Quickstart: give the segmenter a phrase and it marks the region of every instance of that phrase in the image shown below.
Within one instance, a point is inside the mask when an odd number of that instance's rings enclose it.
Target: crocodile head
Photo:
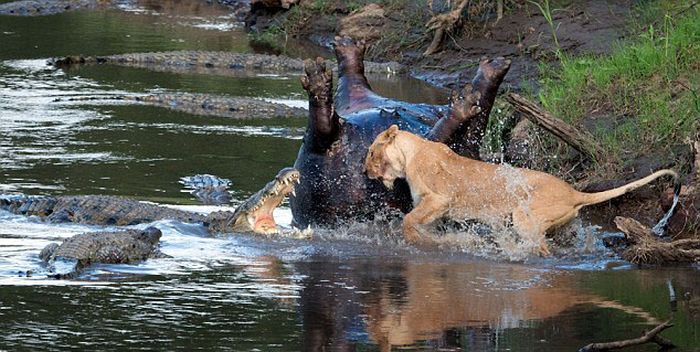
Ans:
[[[219,229],[225,232],[229,231],[238,232],[252,232],[260,234],[274,234],[278,232],[277,225],[273,217],[273,210],[278,207],[287,195],[293,194],[295,185],[300,181],[300,174],[295,168],[284,168],[277,174],[275,178],[237,207],[232,216],[228,216],[222,229]]]
[[[162,236],[162,232],[158,228],[151,226],[142,231],[138,232],[135,239],[139,240],[152,247],[156,247],[158,244]]]

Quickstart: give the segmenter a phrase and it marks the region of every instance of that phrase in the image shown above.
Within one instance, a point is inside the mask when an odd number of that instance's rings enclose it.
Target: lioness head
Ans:
[[[404,177],[403,166],[403,158],[401,154],[394,145],[395,140],[399,130],[397,125],[393,125],[378,135],[370,147],[365,162],[365,172],[370,179],[378,179],[382,181],[387,188],[392,189],[394,180],[399,177]]]

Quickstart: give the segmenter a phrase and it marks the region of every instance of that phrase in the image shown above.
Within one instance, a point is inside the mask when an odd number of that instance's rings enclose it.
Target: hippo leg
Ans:
[[[327,68],[322,58],[317,58],[316,61],[306,59],[304,63],[306,75],[301,77],[301,81],[303,88],[307,91],[309,98],[309,121],[304,139],[304,143],[314,152],[321,153],[328,149],[338,137],[340,125],[338,116],[333,105],[332,86],[332,74],[331,70]]]
[[[336,37],[334,43],[334,48],[338,63],[338,74],[339,80],[335,98],[336,107],[339,114],[344,115],[357,111],[379,106],[387,99],[374,93],[371,88],[364,73],[364,57],[366,49],[366,45],[364,41],[356,42],[348,37]]]
[[[453,109],[464,110],[464,111],[451,112],[445,117],[446,121],[438,121],[428,138],[446,143],[457,152],[473,159],[479,159],[479,148],[486,129],[490,112],[493,106],[498,89],[510,67],[511,61],[502,57],[492,59],[485,59],[480,62],[479,68],[471,83],[472,94],[465,92],[457,99],[465,98],[458,103],[454,103],[454,98],[451,105]],[[470,115],[475,111],[464,105],[470,102],[478,92],[478,103],[479,111],[471,117]]]
[[[462,125],[472,119],[476,118],[482,110],[479,104],[481,99],[481,93],[474,90],[472,84],[467,84],[461,92],[453,91],[449,103],[449,114],[439,119],[425,138],[433,141],[440,142],[450,145],[454,142],[455,135]]]
[[[479,68],[472,82],[473,89],[479,92],[481,96],[479,103],[481,111],[475,118],[469,120],[466,124],[462,125],[455,135],[455,144],[452,148],[459,153],[475,159],[479,159],[479,150],[488,122],[488,118],[492,109],[498,90],[503,80],[511,65],[511,61],[502,57],[498,57],[493,59],[485,59],[480,62]]]

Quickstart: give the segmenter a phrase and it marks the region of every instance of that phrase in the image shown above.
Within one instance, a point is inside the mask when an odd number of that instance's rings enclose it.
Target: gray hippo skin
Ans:
[[[459,93],[454,93],[448,106],[407,103],[379,96],[372,91],[364,74],[364,43],[356,43],[348,38],[335,38],[335,53],[338,60],[338,86],[334,98],[332,90],[332,75],[322,59],[306,61],[302,84],[309,97],[309,118],[306,132],[295,165],[301,174],[301,182],[290,199],[295,225],[302,228],[311,225],[332,226],[348,221],[369,218],[382,209],[394,208],[406,212],[411,211],[412,201],[407,184],[402,180],[397,181],[393,190],[386,189],[379,180],[371,180],[364,174],[363,163],[370,145],[378,134],[394,124],[405,130],[448,145],[454,150],[472,158],[478,158],[478,151],[498,88],[510,66],[510,61],[503,58],[481,60],[475,79]]]

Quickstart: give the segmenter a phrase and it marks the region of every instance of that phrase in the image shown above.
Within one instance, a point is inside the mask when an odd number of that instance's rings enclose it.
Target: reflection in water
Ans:
[[[642,326],[654,326],[670,314],[667,300],[665,309],[655,313],[599,295],[589,288],[577,286],[577,281],[591,273],[570,273],[539,270],[523,266],[479,263],[419,263],[400,260],[392,262],[371,260],[363,263],[341,264],[316,261],[298,266],[305,277],[300,302],[304,323],[304,347],[310,351],[335,350],[350,351],[363,350],[365,345],[375,345],[380,352],[401,349],[435,349],[479,351],[496,350],[520,350],[525,346],[530,350],[572,350],[595,340],[610,340],[636,337]],[[665,289],[664,279],[657,278],[640,286],[628,286],[632,290]],[[600,284],[610,284],[615,278],[598,278]],[[697,330],[692,319],[686,322],[692,330]],[[580,334],[583,327],[588,329],[587,334]]]

